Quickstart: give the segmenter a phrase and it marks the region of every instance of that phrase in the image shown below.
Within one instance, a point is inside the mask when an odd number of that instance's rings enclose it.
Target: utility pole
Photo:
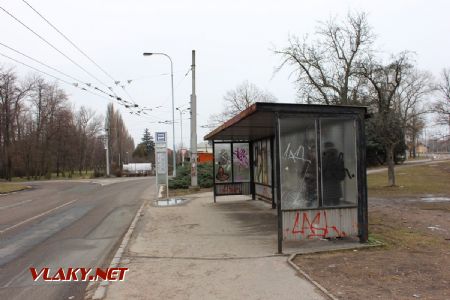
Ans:
[[[197,124],[196,119],[197,115],[196,110],[196,105],[195,82],[195,50],[192,50],[192,64],[191,68],[192,74],[192,83],[191,106],[191,148],[191,162],[190,160],[191,166],[191,187],[198,187],[197,172],[197,132],[196,128]]]
[[[106,136],[105,148],[106,152],[106,176],[109,177],[110,175],[109,157],[109,129],[107,128],[105,128]]]
[[[184,167],[184,162],[183,145],[183,131],[182,116],[182,112],[180,109],[180,124],[181,128],[180,129],[181,133],[180,131],[181,139],[181,145],[180,149],[181,159],[182,166]]]

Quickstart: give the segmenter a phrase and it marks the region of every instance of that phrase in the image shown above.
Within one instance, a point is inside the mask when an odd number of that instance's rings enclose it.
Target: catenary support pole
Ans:
[[[181,163],[184,168],[184,163],[183,146],[183,131],[182,114],[182,110],[178,110],[180,111],[180,128],[181,144],[180,150],[181,158]]]
[[[106,155],[106,176],[108,177],[110,176],[110,172],[109,155],[109,129],[107,128],[105,128],[106,134],[106,141],[105,145]]]
[[[192,82],[191,107],[191,139],[190,143],[191,153],[191,161],[190,159],[191,167],[191,187],[198,187],[197,170],[197,132],[196,128],[197,124],[196,102],[195,83],[195,50],[192,50],[192,64],[191,68],[192,74]]]

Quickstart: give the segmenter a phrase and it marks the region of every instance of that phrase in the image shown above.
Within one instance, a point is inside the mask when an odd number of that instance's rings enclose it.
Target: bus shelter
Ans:
[[[237,195],[248,195],[253,198],[271,202],[273,208],[277,209],[278,252],[282,253],[283,241],[292,241],[322,238],[359,237],[360,242],[368,241],[368,216],[364,122],[367,115],[366,107],[268,103],[255,103],[208,134],[205,139],[213,142],[214,202],[218,196]]]

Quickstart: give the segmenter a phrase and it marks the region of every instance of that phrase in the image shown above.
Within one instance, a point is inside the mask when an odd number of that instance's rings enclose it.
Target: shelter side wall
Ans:
[[[354,237],[358,236],[358,213],[357,208],[335,208],[333,209],[297,210],[283,211],[283,240],[288,241],[295,241],[309,239],[316,239],[353,236]]]
[[[273,196],[272,186],[268,185],[258,184],[260,183],[255,183],[255,193],[258,200],[262,200],[268,202],[272,202],[272,194]]]

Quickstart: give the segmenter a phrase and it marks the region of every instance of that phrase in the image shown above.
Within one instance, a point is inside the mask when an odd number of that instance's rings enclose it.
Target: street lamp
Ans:
[[[183,145],[183,137],[182,118],[182,114],[187,111],[191,109],[190,108],[182,109],[181,107],[177,107],[176,110],[178,110],[180,113],[180,119],[181,133],[180,131],[181,139],[181,152],[182,164],[184,167],[184,162]]]
[[[173,140],[173,175],[175,178],[176,174],[176,157],[175,136],[175,126],[174,109],[175,111],[174,102],[174,96],[173,75],[173,64],[172,60],[170,56],[164,53],[160,53],[144,52],[143,55],[145,56],[158,55],[162,55],[168,58],[170,62],[171,68],[171,85],[172,105],[172,124],[173,130],[172,134]]]

